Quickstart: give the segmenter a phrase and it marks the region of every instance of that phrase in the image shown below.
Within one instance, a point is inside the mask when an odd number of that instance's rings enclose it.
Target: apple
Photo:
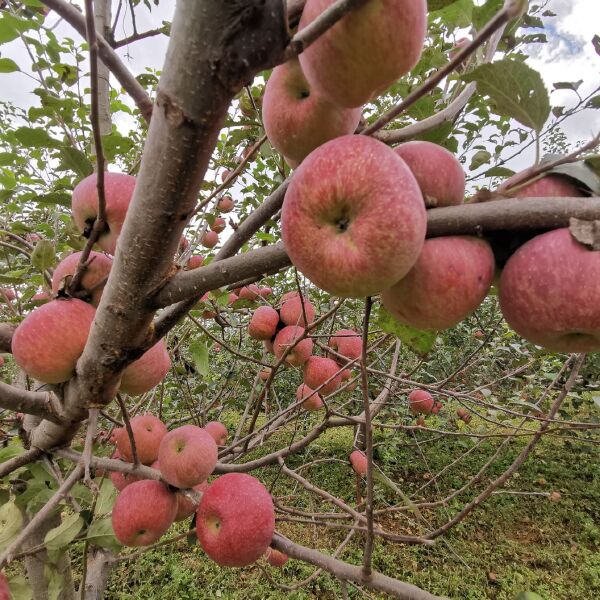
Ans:
[[[111,471],[109,475],[110,479],[114,486],[117,490],[121,491],[130,484],[143,479],[142,477],[132,474],[128,474],[116,471]],[[116,460],[121,458],[120,453],[116,449],[111,456],[111,458]],[[100,474],[97,470],[95,475],[100,476]]]
[[[335,104],[344,107],[356,107],[366,103],[384,91],[412,69],[418,62],[424,44],[427,26],[427,0],[376,0],[361,5],[348,13],[300,54],[299,60],[306,77],[314,90]],[[307,0],[298,28],[299,32],[333,4],[335,0]]]
[[[457,416],[466,424],[467,424],[472,420],[472,416],[471,415],[465,408],[461,407],[456,411]]]
[[[553,491],[549,496],[549,500],[552,502],[556,502],[560,501],[562,496],[561,496],[560,492],[556,491]]]
[[[9,288],[5,287],[0,287],[0,302],[4,303],[12,301],[16,298],[16,296],[13,290]]]
[[[297,326],[286,326],[277,333],[273,343],[273,350],[276,357],[279,361],[288,348],[292,346],[292,349],[286,357],[285,362],[292,366],[302,366],[308,359],[312,353],[313,345],[313,341],[309,338],[305,338],[297,342],[304,334],[304,328]]]
[[[183,492],[176,492],[175,494],[177,501],[177,512],[174,520],[177,522],[184,520],[196,512],[197,507]],[[208,482],[204,481],[192,488],[195,492],[204,493],[208,486]]]
[[[282,304],[280,310],[281,320],[287,325],[300,325],[301,327],[305,327],[314,321],[315,313],[314,307],[306,297],[296,293],[296,294],[287,298]],[[305,319],[305,314],[308,321],[308,324]]]
[[[250,284],[241,288],[239,294],[239,298],[241,299],[253,301],[257,300],[260,296],[260,290],[256,284]]]
[[[11,600],[12,597],[10,591],[7,578],[4,572],[0,572],[0,600]]]
[[[354,450],[350,455],[349,459],[351,463],[353,469],[357,475],[361,476],[365,476],[367,473],[367,468],[368,462],[366,457],[363,452],[358,450]]]
[[[316,411],[323,407],[323,402],[321,396],[307,385],[301,384],[297,390],[296,397],[298,402],[302,402],[302,407],[308,411]]]
[[[40,305],[48,302],[53,299],[52,298],[51,294],[45,291],[44,291],[36,293],[32,297],[30,301],[36,305]]]
[[[416,262],[425,238],[426,217],[423,199],[416,180],[402,159],[383,143],[366,136],[344,136],[328,142],[311,153],[297,170],[288,187],[282,210],[282,237],[291,262],[318,287],[335,296],[359,298],[378,294],[400,280]]]
[[[310,356],[304,366],[304,383],[310,388],[317,391],[326,396],[332,394],[340,387],[341,381],[341,372],[340,368],[336,362],[329,358],[314,356]]]
[[[259,292],[261,297],[266,298],[270,296],[273,292],[272,288],[268,287],[262,287],[264,288],[259,288]]]
[[[76,299],[57,299],[36,308],[22,321],[13,334],[11,346],[15,362],[28,376],[46,383],[55,384],[67,381],[74,375],[76,363],[83,352],[95,314],[95,309],[91,305]]]
[[[430,393],[424,390],[418,389],[412,391],[409,395],[408,399],[409,401],[409,406],[412,414],[432,414],[435,403],[434,399]]]
[[[545,175],[528,183],[514,185],[514,181],[523,175],[518,173],[508,179],[499,186],[497,192],[512,197],[528,198],[543,197],[582,197],[586,195],[579,186],[577,181],[567,176],[556,174],[551,174]]]
[[[395,152],[404,160],[417,180],[427,207],[436,207],[458,205],[464,203],[465,189],[465,174],[462,166],[456,157],[450,152],[441,146],[427,141],[412,141],[400,145],[395,148]]]
[[[266,551],[265,556],[266,559],[269,564],[274,567],[281,568],[289,559],[288,555],[273,548],[269,547]]]
[[[239,296],[236,294],[232,292],[233,293],[228,294],[228,301],[227,299],[228,305],[232,305],[233,304],[238,300],[239,300]]]
[[[39,241],[42,239],[40,235],[34,232],[30,232],[30,233],[25,234],[24,238],[29,244],[34,245]]]
[[[205,258],[201,255],[194,255],[189,258],[189,259],[187,263],[187,268],[188,270],[192,270],[201,267]]]
[[[275,516],[272,497],[262,483],[250,475],[239,473],[228,473],[215,480],[203,494],[197,513],[196,531],[200,544],[208,556],[220,566],[241,567],[249,565],[259,559],[270,545],[275,527]]]
[[[150,465],[158,459],[159,448],[162,440],[167,433],[167,429],[162,421],[150,413],[138,415],[130,419],[130,424],[133,434],[138,458],[141,463],[146,465]],[[122,459],[128,462],[133,462],[133,456],[130,441],[126,428],[122,427],[115,430],[116,445]]]
[[[226,222],[224,218],[220,217],[216,217],[211,226],[210,224],[210,229],[215,232],[218,233],[222,232],[226,227]]]
[[[234,207],[234,202],[232,197],[228,195],[223,195],[219,200],[216,207],[219,212],[224,213],[228,213],[232,211]]]
[[[343,329],[336,332],[333,336],[329,338],[329,346],[335,351],[343,356],[350,361],[361,358],[362,352],[362,336],[354,330]],[[346,379],[350,377],[350,370],[345,370],[342,374],[342,381],[344,378],[344,373],[348,373]]]
[[[276,310],[269,306],[260,306],[254,311],[248,327],[248,333],[251,338],[258,340],[270,340],[275,334],[280,319],[279,314]]]
[[[91,304],[97,308],[100,301],[105,281],[108,277],[112,266],[112,261],[107,255],[92,251],[89,256],[88,262],[81,280],[81,288],[91,296]],[[69,255],[56,266],[52,278],[52,293],[57,294],[61,288],[61,284],[68,276],[69,280],[64,284],[67,285],[75,274],[77,270],[82,252],[76,252]]]
[[[600,352],[600,251],[589,250],[574,239],[566,227],[536,236],[518,249],[508,260],[500,278],[499,298],[501,311],[510,327],[527,340],[555,352]]]
[[[426,329],[439,330],[451,328],[461,321],[478,307],[487,295],[493,282],[495,267],[494,255],[488,243],[475,237],[461,236],[448,236],[426,240],[417,262],[405,277],[381,295],[382,305],[400,322],[418,329]]]
[[[294,58],[285,63],[275,67],[266,85],[263,103],[263,120],[265,131],[270,142],[287,159],[299,163],[314,149],[333,138],[354,133],[361,117],[362,108],[349,109],[341,108],[315,93],[304,77],[298,58]]]
[[[219,242],[219,238],[218,234],[214,231],[207,231],[202,235],[201,242],[202,246],[208,248],[212,248],[216,246]]]
[[[231,176],[232,172],[232,171],[226,168],[223,171],[221,174],[221,182],[223,183]]]
[[[104,177],[106,217],[106,231],[100,235],[97,243],[105,252],[114,255],[117,243],[134,190],[137,179],[129,174],[105,172]],[[78,228],[87,238],[97,216],[98,211],[97,174],[95,173],[83,179],[75,188],[72,195],[72,209],[73,217]]]
[[[178,248],[179,253],[183,253],[188,249],[190,244],[188,240],[185,236],[181,236]]]
[[[127,546],[146,546],[155,542],[169,529],[175,518],[177,511],[177,498],[162,482],[151,480],[142,480],[129,485],[117,496],[112,511],[112,524],[114,533],[119,542]]]
[[[121,391],[130,395],[139,395],[148,392],[162,382],[171,367],[171,362],[164,339],[161,339],[138,359],[132,363],[123,371],[120,386]]]
[[[212,435],[205,429],[192,425],[184,425],[167,433],[161,440],[158,453],[158,459],[162,476],[170,484],[179,488],[190,488],[206,480],[213,471],[216,465],[218,456],[218,449]]]
[[[218,446],[225,446],[228,436],[228,432],[226,427],[221,423],[217,421],[212,421],[206,424],[204,428],[211,436],[214,440]]]

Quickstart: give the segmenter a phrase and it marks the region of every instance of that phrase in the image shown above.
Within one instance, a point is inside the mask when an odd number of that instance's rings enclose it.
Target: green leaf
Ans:
[[[49,135],[45,129],[39,128],[34,128],[22,127],[15,130],[14,134],[17,139],[23,146],[33,148],[39,147],[42,148],[46,147],[50,148],[59,146],[60,142]]]
[[[56,562],[70,542],[78,535],[82,528],[84,523],[82,518],[76,513],[66,516],[62,523],[57,527],[48,531],[44,539],[49,558],[52,562]]]
[[[62,192],[51,192],[51,193],[40,195],[33,198],[33,202],[34,201],[41,204],[56,204],[61,205],[67,207],[71,207],[71,197],[69,194]]]
[[[553,173],[570,177],[591,190],[594,195],[600,195],[600,172],[594,168],[594,160],[598,161],[600,156],[593,156],[583,160],[572,163],[569,163],[552,168],[548,173]],[[551,162],[561,156],[559,155],[547,155],[542,159],[541,164]]]
[[[93,173],[94,166],[84,153],[78,149],[70,146],[68,146],[61,149],[59,153],[61,160],[61,166],[71,170],[80,178],[82,179]]]
[[[20,71],[19,67],[14,61],[9,58],[0,58],[0,73],[9,73],[13,72]]]
[[[489,162],[491,158],[490,152],[483,150],[478,150],[473,156],[469,168],[472,171],[476,170],[483,165]]]
[[[25,577],[21,575],[14,575],[8,578],[9,587],[12,597],[16,600],[32,600],[33,596],[32,591]]]
[[[575,91],[577,91],[580,86],[583,82],[583,80],[578,80],[580,81],[572,82],[557,82],[553,84],[554,89],[558,90],[561,89],[567,89]]]
[[[0,44],[12,41],[18,37],[19,33],[35,27],[35,23],[31,23],[30,20],[14,16],[10,14],[6,11],[2,11],[0,22]]]
[[[545,600],[541,596],[536,593],[527,591],[526,592],[522,592],[517,595],[515,599],[516,600]]]
[[[509,177],[515,174],[513,170],[505,167],[501,167],[497,166],[498,167],[493,167],[487,170],[484,175],[487,177]]]
[[[508,59],[504,59],[494,63],[481,65],[461,78],[468,82],[476,82],[480,93],[489,96],[495,111],[500,115],[512,118],[527,127],[540,131],[550,115],[550,104],[547,90],[539,73],[523,63]]]
[[[34,267],[35,267],[42,272],[54,265],[56,257],[55,249],[54,245],[51,241],[42,239],[38,241],[31,255],[31,261]]]
[[[121,545],[115,537],[112,526],[111,519],[108,517],[93,522],[89,528],[86,538],[92,543],[98,546],[117,552],[121,547]]]
[[[4,551],[21,530],[23,521],[23,517],[21,512],[14,502],[10,502],[0,506],[0,551]]]
[[[109,513],[112,509],[115,500],[117,495],[117,491],[111,481],[105,478],[102,483],[96,502],[94,513],[96,515],[103,515]]]
[[[600,36],[598,35],[594,35],[594,37],[592,39],[592,44],[597,54],[600,55]]]
[[[62,591],[64,587],[64,576],[53,564],[46,564],[45,566],[44,573],[48,589],[48,600],[60,600]]]
[[[197,340],[190,343],[189,348],[196,370],[203,376],[208,375],[209,371],[208,349],[203,342]]]
[[[482,6],[473,8],[473,23],[476,29],[479,30],[503,7],[503,0],[487,0]]]
[[[382,307],[380,307],[378,316],[376,320],[379,327],[386,332],[395,335],[415,352],[422,356],[426,355],[434,346],[437,336],[437,331],[430,331],[418,330],[403,324],[398,321]]]

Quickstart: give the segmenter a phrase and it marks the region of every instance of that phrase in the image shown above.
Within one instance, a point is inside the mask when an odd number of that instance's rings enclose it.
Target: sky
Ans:
[[[600,57],[595,52],[591,42],[594,35],[600,33],[600,0],[550,0],[547,8],[560,16],[544,19],[549,44],[530,44],[525,48],[530,55],[529,64],[540,72],[550,92],[554,82],[584,80],[579,90],[582,95],[600,86]],[[134,74],[142,73],[147,66],[161,69],[169,39],[161,35],[120,49],[119,54]],[[31,92],[36,83],[22,73],[0,75],[0,100],[10,100],[21,106],[36,104],[38,100]],[[563,129],[572,143],[587,139],[600,130],[600,112],[589,110],[565,122]],[[174,2],[164,0],[150,13],[141,5],[137,12],[138,31],[156,28],[164,20],[171,21]],[[0,47],[3,57],[10,57],[20,65],[27,64],[27,56],[20,42],[16,41]],[[577,101],[577,96],[570,90],[552,91],[552,103],[570,106]],[[79,39],[78,35],[67,23],[57,22],[56,16],[50,16],[48,23],[56,24],[55,33]],[[122,18],[115,35],[118,39],[131,33],[129,18]],[[532,163],[533,155],[525,152],[511,167],[517,169]],[[76,0],[76,4],[82,4],[81,0]]]

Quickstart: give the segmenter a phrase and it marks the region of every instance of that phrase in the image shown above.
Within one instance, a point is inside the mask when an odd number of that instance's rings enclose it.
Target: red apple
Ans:
[[[219,233],[223,231],[226,227],[226,222],[224,218],[220,217],[216,217],[213,223],[210,227],[211,230],[217,233]]]
[[[198,538],[203,549],[211,559],[221,566],[240,567],[250,565],[264,554],[272,539],[275,525],[275,517],[272,499],[269,493],[262,483],[250,475],[239,473],[230,473],[217,478],[203,494],[197,513],[197,522],[196,529]]]
[[[304,333],[304,328],[297,326],[286,326],[277,333],[273,343],[273,348],[276,358],[280,360],[287,348],[292,347],[292,349],[286,357],[285,362],[292,366],[302,366],[308,359],[312,352],[313,346],[313,342],[311,338],[306,338],[296,343],[296,341],[300,339]]]
[[[36,305],[40,305],[49,302],[52,298],[51,294],[45,291],[44,291],[36,293],[32,297],[30,301]]]
[[[395,152],[404,160],[417,180],[427,207],[438,207],[463,204],[465,194],[465,174],[461,164],[453,154],[441,146],[427,141],[412,141],[400,145],[395,148]]]
[[[259,288],[259,292],[261,297],[265,298],[270,296],[273,292],[272,288],[268,287],[262,287],[264,288]]]
[[[201,267],[205,258],[201,255],[194,255],[189,258],[189,259],[187,263],[187,268],[188,270],[192,270]]]
[[[112,261],[107,255],[92,251],[89,256],[88,262],[81,280],[81,287],[91,295],[91,305],[98,307],[104,286],[104,281],[108,278],[112,265]],[[76,252],[69,255],[56,266],[52,278],[52,293],[57,294],[63,281],[67,277],[71,278],[76,274],[82,252]]]
[[[16,296],[13,290],[9,288],[5,287],[0,287],[0,303],[4,303],[9,302],[15,299],[17,297]]]
[[[138,458],[141,463],[146,465],[150,465],[158,459],[159,447],[163,438],[167,433],[167,429],[163,422],[152,414],[148,414],[138,415],[130,419],[130,424],[133,434]],[[126,427],[116,429],[114,433],[118,450],[122,459],[129,462],[133,462],[133,456],[130,442]]]
[[[378,0],[363,4],[348,13],[307,48],[299,57],[306,77],[315,91],[339,106],[350,107],[360,106],[385,90],[413,68],[419,60],[424,43],[427,25],[427,0]],[[333,4],[335,0],[307,0],[299,25],[299,32]]]
[[[234,202],[232,197],[228,195],[223,195],[220,199],[217,204],[217,210],[222,213],[228,213],[232,211],[234,207]]]
[[[254,312],[248,327],[248,335],[254,339],[261,340],[271,339],[275,335],[277,327],[279,323],[279,314],[276,310],[269,306],[259,306]]]
[[[165,481],[178,488],[190,488],[206,480],[213,471],[217,463],[218,451],[215,441],[208,431],[194,425],[184,425],[169,432],[163,437],[160,443],[158,457],[161,472]]]
[[[295,296],[290,296],[282,303],[280,311],[281,319],[286,325],[300,325],[301,327],[305,327],[314,321],[315,313],[314,307],[307,297],[303,296],[301,297],[297,292]],[[305,315],[308,322],[308,324],[305,319]]]
[[[182,253],[186,251],[189,247],[189,242],[185,236],[181,236],[178,249],[179,253]]]
[[[116,471],[110,471],[109,476],[111,481],[117,490],[121,491],[130,484],[144,479],[145,478],[132,474],[128,474]],[[121,459],[120,453],[116,449],[111,456],[111,458],[116,460]],[[97,470],[95,475],[100,476],[100,474]]]
[[[298,59],[294,58],[285,63],[275,67],[265,89],[262,114],[265,131],[270,142],[287,159],[299,163],[314,149],[333,138],[354,133],[361,117],[362,108],[348,109],[341,108],[315,93],[304,77]]]
[[[168,490],[162,482],[151,480],[142,480],[128,485],[118,496],[114,504],[112,512],[112,524],[115,535],[120,542],[127,546],[147,546],[157,541],[169,528],[173,522],[177,512],[177,500],[175,494]]]
[[[100,235],[97,244],[106,252],[114,255],[117,243],[134,190],[136,182],[136,178],[128,174],[104,172],[104,179],[107,230]],[[72,195],[72,207],[73,217],[77,226],[81,232],[89,232],[97,216],[98,210],[97,177],[95,172],[81,181],[75,188]]]
[[[171,361],[167,349],[165,341],[161,339],[138,359],[132,363],[124,370],[121,378],[120,389],[121,391],[130,395],[138,395],[148,392],[162,382],[171,367]]]
[[[329,347],[349,360],[349,361],[361,358],[362,352],[362,336],[354,330],[343,329],[336,332],[329,340]],[[350,375],[350,371],[348,371],[348,379]]]
[[[323,407],[323,402],[320,395],[305,384],[301,384],[297,390],[296,397],[298,402],[302,402],[302,407],[308,411],[316,411]]]
[[[410,410],[411,410],[412,414],[431,414],[433,410],[435,403],[434,399],[430,393],[424,390],[417,389],[411,392],[408,397]]]
[[[214,231],[206,231],[203,235],[201,241],[202,246],[208,248],[212,248],[216,246],[219,242],[219,238],[218,234]]]
[[[228,296],[228,305],[232,305],[233,304],[238,300],[239,300],[239,296],[238,295],[234,293],[230,293]]]
[[[55,384],[66,381],[73,376],[77,361],[83,352],[96,311],[91,305],[76,299],[58,299],[36,308],[22,321],[15,331],[12,340],[12,354],[17,365],[31,377],[47,383]]]
[[[186,495],[181,492],[176,492],[175,495],[177,499],[177,512],[174,520],[177,522],[184,520],[196,512],[197,507]],[[193,490],[200,493],[204,493],[209,484],[206,481],[192,487]]]
[[[545,175],[528,183],[514,185],[515,180],[520,177],[522,173],[518,173],[508,179],[498,188],[497,192],[511,196],[523,198],[548,197],[582,197],[586,195],[582,191],[577,181],[569,177],[556,174],[551,174]]]
[[[206,424],[204,428],[211,436],[214,440],[218,446],[225,446],[228,437],[228,433],[227,428],[220,422],[216,421],[212,421]]]
[[[520,335],[529,341],[555,352],[600,352],[600,251],[590,251],[573,239],[568,228],[548,232],[535,237],[523,245],[510,257],[501,275],[499,297],[501,310],[508,324]]]
[[[4,572],[0,572],[0,600],[11,600],[12,596],[11,595],[6,576]]]
[[[495,267],[494,255],[488,243],[475,237],[449,236],[426,240],[422,251],[416,263],[406,276],[388,290],[384,291],[381,296],[382,304],[398,321],[418,329],[447,329],[456,325],[477,308],[485,298],[493,282]]]
[[[317,391],[326,396],[332,394],[340,387],[341,381],[341,371],[339,366],[333,359],[315,356],[310,356],[304,366],[304,383],[310,388]]]
[[[269,547],[266,552],[265,555],[267,561],[271,566],[279,568],[283,566],[289,559],[288,555],[277,550]]]
[[[353,469],[357,475],[361,476],[365,476],[367,473],[367,468],[368,462],[366,457],[362,451],[355,450],[351,453],[349,458]]]
[[[239,298],[241,299],[253,301],[258,299],[260,296],[260,290],[256,284],[249,284],[248,286],[242,287],[239,293]]]
[[[328,142],[309,155],[298,169],[289,186],[282,209],[282,235],[286,250],[293,264],[317,286],[333,295],[358,298],[378,294],[400,280],[416,262],[425,238],[426,220],[424,202],[416,180],[404,162],[387,145],[366,136],[344,136]]]

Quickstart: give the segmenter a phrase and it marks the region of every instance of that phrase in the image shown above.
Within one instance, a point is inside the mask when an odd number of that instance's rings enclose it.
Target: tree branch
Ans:
[[[56,423],[61,423],[61,406],[59,398],[52,392],[34,392],[12,386],[0,381],[0,407],[16,412],[20,412],[38,416]]]

